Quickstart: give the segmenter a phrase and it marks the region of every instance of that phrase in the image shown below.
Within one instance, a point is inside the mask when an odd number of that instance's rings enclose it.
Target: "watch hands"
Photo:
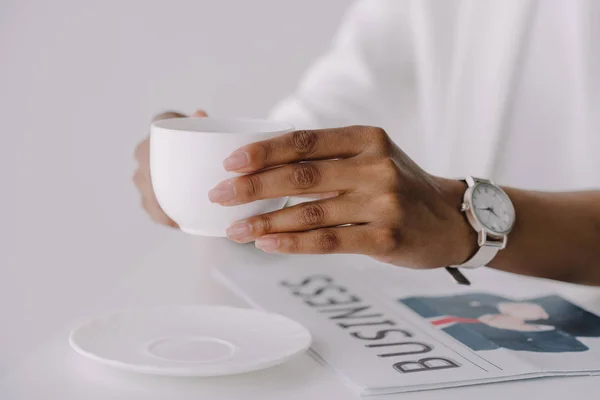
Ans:
[[[481,210],[490,212],[491,213],[497,217],[500,218],[495,212],[493,208],[492,207],[478,208],[476,207],[477,210]]]

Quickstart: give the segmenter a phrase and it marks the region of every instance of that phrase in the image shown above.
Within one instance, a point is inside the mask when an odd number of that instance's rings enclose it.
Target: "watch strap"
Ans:
[[[456,267],[462,268],[477,268],[482,266],[486,266],[496,255],[501,248],[502,247],[484,245],[479,247],[476,253],[468,260],[464,263]]]
[[[498,240],[491,237],[482,232],[478,232],[478,244],[479,246],[476,253],[471,258],[461,265],[455,266],[458,268],[476,268],[487,265],[495,257],[499,250],[503,249],[506,244],[506,236],[504,236]],[[471,176],[468,176],[463,180],[469,188],[480,182],[489,183],[495,185],[493,181],[480,178],[476,178]]]

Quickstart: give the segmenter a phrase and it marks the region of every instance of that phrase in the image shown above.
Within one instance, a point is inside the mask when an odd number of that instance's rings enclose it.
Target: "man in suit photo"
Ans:
[[[600,337],[600,317],[583,309],[556,295],[520,300],[513,300],[491,294],[481,293],[471,293],[436,297],[409,297],[398,300],[403,304],[422,317],[428,319],[432,325],[442,330],[471,349],[477,351],[498,349],[502,348],[511,350],[550,353],[588,351],[588,347],[577,338],[586,337]]]

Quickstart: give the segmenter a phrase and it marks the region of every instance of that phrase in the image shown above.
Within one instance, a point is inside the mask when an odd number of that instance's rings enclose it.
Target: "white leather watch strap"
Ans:
[[[457,267],[464,268],[477,268],[482,266],[486,266],[496,255],[501,248],[502,247],[490,246],[481,246],[475,254],[475,255],[465,262]]]
[[[478,243],[479,247],[476,253],[471,258],[461,265],[455,266],[458,268],[476,268],[487,265],[496,255],[498,251],[504,248],[507,240],[506,235],[498,238],[489,235],[483,230],[478,229],[468,217],[469,222],[478,233]],[[470,189],[480,182],[496,185],[492,181],[469,176],[464,179],[464,181]],[[470,208],[466,197],[467,197],[468,190],[465,195],[463,206],[463,211],[466,213],[473,213],[472,204]]]

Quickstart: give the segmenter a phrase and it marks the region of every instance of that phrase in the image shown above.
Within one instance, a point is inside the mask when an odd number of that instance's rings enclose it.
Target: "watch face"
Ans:
[[[500,234],[508,233],[511,229],[515,219],[515,213],[513,205],[507,195],[500,189],[492,184],[484,183],[478,183],[474,188],[471,197],[473,211],[481,225],[489,231]]]

